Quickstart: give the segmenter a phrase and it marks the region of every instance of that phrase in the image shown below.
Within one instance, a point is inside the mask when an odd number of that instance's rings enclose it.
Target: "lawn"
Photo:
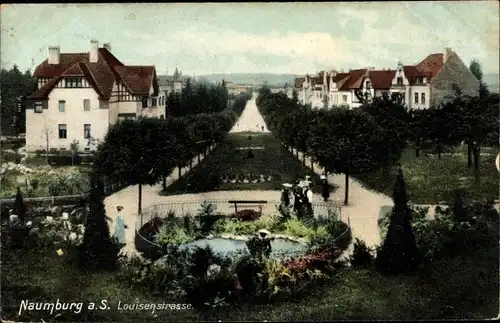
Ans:
[[[228,135],[210,155],[188,174],[167,188],[164,194],[169,195],[188,193],[196,193],[217,190],[280,190],[285,182],[292,183],[296,179],[304,179],[305,175],[310,175],[313,183],[318,183],[319,177],[304,166],[269,133],[235,133]],[[271,175],[271,181],[252,183],[223,183],[222,178],[227,176],[230,180],[237,176],[249,178],[263,174],[266,179]],[[248,150],[252,150],[253,158],[248,157]]]
[[[464,189],[470,199],[498,199],[499,187],[499,176],[494,163],[496,151],[485,148],[482,152],[480,166],[480,182],[475,181],[473,170],[467,168],[467,151],[460,147],[451,154],[443,154],[442,160],[438,160],[436,153],[430,156],[426,152],[422,152],[419,158],[415,157],[415,151],[412,147],[405,151],[400,162],[402,166],[408,193],[413,203],[424,204],[433,204],[452,200],[454,189]],[[355,176],[367,187],[391,196],[396,174],[396,166],[389,170],[383,169]]]
[[[83,312],[78,315],[66,315],[55,318],[60,321],[114,321],[127,322],[148,320],[148,322],[217,320],[274,321],[324,321],[352,319],[392,319],[396,320],[411,319],[447,319],[474,318],[478,319],[495,317],[498,313],[499,278],[498,273],[499,253],[497,240],[490,244],[483,244],[480,248],[472,246],[459,256],[436,262],[417,276],[385,277],[370,269],[343,268],[332,280],[308,291],[305,295],[286,302],[281,302],[270,305],[250,305],[222,308],[217,316],[208,312],[201,313],[193,310],[159,311],[156,318],[148,311],[133,310],[127,311],[116,310],[117,303],[153,302],[160,303],[184,303],[180,299],[156,298],[130,289],[114,273],[88,273],[80,271],[71,265],[71,255],[56,256],[55,250],[22,250],[22,252],[3,251],[2,262],[10,264],[2,269],[2,300],[3,318],[18,321],[48,320],[52,317],[43,312],[32,312],[18,317],[19,305],[22,299],[51,302],[59,298],[61,302],[98,302],[107,299],[112,310]]]

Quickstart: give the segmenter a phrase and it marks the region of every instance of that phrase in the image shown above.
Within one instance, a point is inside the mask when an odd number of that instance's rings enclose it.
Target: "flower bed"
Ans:
[[[23,196],[27,197],[48,196],[53,196],[74,195],[81,194],[87,191],[89,187],[88,178],[86,174],[76,167],[54,170],[48,166],[44,167],[30,168],[21,164],[7,163],[0,166],[0,180],[1,184],[0,197],[11,198],[15,196],[18,186],[22,190]]]

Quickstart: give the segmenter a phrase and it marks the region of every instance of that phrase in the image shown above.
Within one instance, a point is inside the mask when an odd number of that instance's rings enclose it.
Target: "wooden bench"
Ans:
[[[267,204],[267,201],[265,200],[229,200],[228,203],[233,204],[234,204],[235,212],[236,214],[238,211],[237,206],[240,204]]]

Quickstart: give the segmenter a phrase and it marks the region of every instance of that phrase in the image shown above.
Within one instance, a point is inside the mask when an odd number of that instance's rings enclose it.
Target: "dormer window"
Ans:
[[[403,85],[403,77],[397,77],[397,85]]]
[[[370,81],[366,81],[366,89],[371,89],[371,82]]]

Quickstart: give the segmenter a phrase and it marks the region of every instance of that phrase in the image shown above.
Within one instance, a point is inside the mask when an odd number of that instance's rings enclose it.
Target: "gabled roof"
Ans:
[[[395,75],[396,70],[371,70],[373,71],[369,71],[369,77],[371,82],[372,88],[377,89],[389,89],[391,86],[392,81]]]
[[[432,78],[432,73],[423,71],[418,69],[417,66],[403,66],[403,70],[405,75],[408,80],[409,84],[412,85],[416,83],[417,77],[423,77]]]
[[[139,95],[149,93],[149,88],[155,75],[155,70],[154,66],[126,66],[122,63],[111,53],[105,48],[98,48],[98,63],[90,63],[88,53],[64,53],[60,54],[60,64],[48,64],[48,59],[38,65],[33,74],[34,77],[41,78],[51,78],[51,81],[36,91],[30,98],[33,99],[45,99],[53,88],[62,77],[71,76],[84,76],[99,95],[99,99],[109,100],[114,83],[122,81],[132,94]],[[145,85],[147,82],[147,91]]]
[[[154,66],[120,66],[115,68],[122,81],[123,81],[128,88],[132,94],[143,94],[147,95],[149,93],[150,87],[153,81],[155,68]]]
[[[435,54],[431,54],[418,64],[417,63],[416,68],[420,71],[430,73],[432,78],[433,77],[437,74],[442,67],[443,65],[443,54],[441,53],[437,53]]]
[[[300,78],[295,78],[294,85],[295,88],[301,88],[303,83],[305,80],[305,78],[303,77],[298,77]]]
[[[349,77],[348,79],[342,86],[339,90],[342,91],[346,91],[352,89],[356,89],[360,87],[366,75],[367,71],[367,69],[359,69],[357,70],[351,70],[349,73]]]

